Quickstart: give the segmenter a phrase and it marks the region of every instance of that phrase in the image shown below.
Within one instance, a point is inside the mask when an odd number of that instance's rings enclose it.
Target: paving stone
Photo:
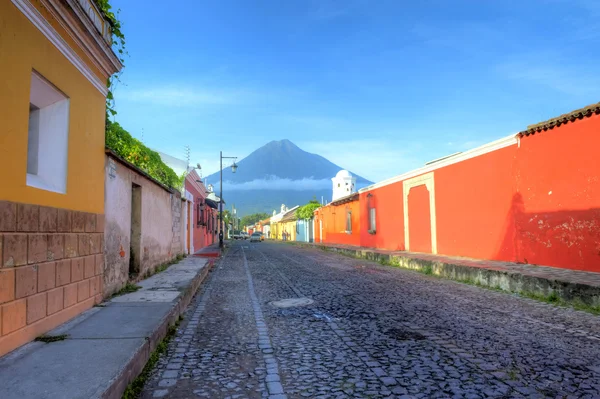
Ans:
[[[234,243],[194,300],[167,354],[162,356],[144,389],[143,398],[149,398],[159,391],[161,381],[175,380],[168,393],[169,398],[210,397],[279,399],[285,397],[342,398],[424,398],[581,397],[600,397],[600,356],[600,320],[591,315],[428,276],[363,260],[342,257],[333,253],[269,243],[241,248],[241,244]],[[310,298],[314,303],[300,307],[277,308],[267,304],[287,298]]]

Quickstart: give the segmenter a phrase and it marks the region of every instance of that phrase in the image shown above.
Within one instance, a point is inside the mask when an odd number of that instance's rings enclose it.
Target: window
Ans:
[[[198,202],[197,219],[197,225],[200,226],[204,224],[204,203],[201,202],[201,198],[198,198]]]
[[[351,232],[352,230],[352,221],[351,217],[352,215],[351,211],[347,211],[346,220],[346,230],[347,232]]]
[[[28,134],[27,169],[26,181],[28,186],[60,193],[66,193],[67,173],[67,161],[69,118],[69,99],[55,87],[34,71],[31,76],[31,85],[29,111]]]
[[[369,211],[369,231],[370,233],[374,233],[376,230],[376,209],[374,208],[370,208]]]

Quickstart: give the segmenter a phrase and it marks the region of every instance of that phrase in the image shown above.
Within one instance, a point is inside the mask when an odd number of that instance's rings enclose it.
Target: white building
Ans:
[[[334,178],[332,178],[333,189],[332,202],[338,199],[356,192],[356,177],[353,177],[349,171],[345,170],[340,170]]]

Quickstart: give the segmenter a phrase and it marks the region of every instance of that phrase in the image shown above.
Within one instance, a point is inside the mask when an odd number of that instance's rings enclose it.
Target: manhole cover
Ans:
[[[281,308],[286,308],[304,306],[312,304],[314,302],[312,299],[308,298],[287,298],[289,299],[285,299],[271,302],[271,305]]]
[[[416,332],[409,331],[398,328],[391,328],[384,333],[394,339],[402,341],[409,340],[424,340],[425,338],[424,336]]]

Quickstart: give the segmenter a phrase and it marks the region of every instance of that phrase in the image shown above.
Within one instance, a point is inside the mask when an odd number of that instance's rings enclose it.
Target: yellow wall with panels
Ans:
[[[0,180],[0,200],[6,200],[97,213],[104,213],[104,160],[105,98],[53,44],[10,1],[1,1],[0,6],[0,89]],[[33,69],[69,97],[69,114],[67,179],[66,194],[61,194],[30,187],[26,185],[27,165],[29,110],[31,78]]]

